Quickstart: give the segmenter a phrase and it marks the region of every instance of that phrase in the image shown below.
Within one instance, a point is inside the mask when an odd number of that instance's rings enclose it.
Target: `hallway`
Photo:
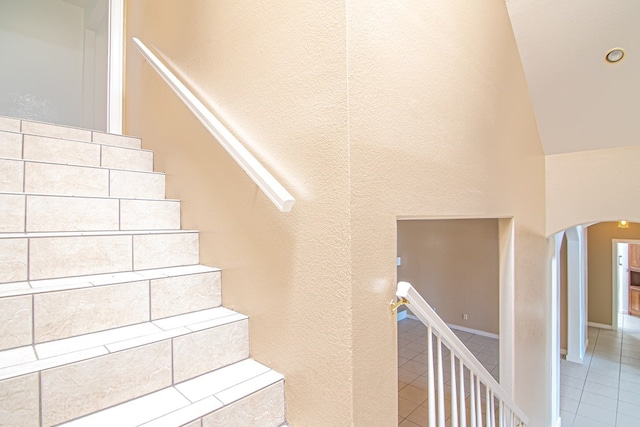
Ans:
[[[588,335],[589,344],[583,365],[561,360],[561,398],[560,407],[563,427],[637,427],[640,423],[640,349],[640,318],[622,314],[620,331],[616,331],[594,328],[589,328]]]

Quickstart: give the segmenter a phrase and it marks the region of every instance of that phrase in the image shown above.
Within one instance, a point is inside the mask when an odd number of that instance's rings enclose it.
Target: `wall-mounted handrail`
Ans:
[[[428,329],[427,337],[428,351],[427,371],[428,383],[428,414],[430,426],[444,427],[444,403],[445,387],[450,389],[452,427],[467,426],[467,414],[469,416],[471,426],[483,426],[482,413],[483,398],[484,398],[485,426],[513,427],[528,424],[528,417],[486,369],[421,296],[409,282],[398,282],[396,296],[400,299],[400,303],[409,304],[411,311]],[[450,367],[444,368],[442,358],[442,343],[450,352]],[[445,368],[451,375],[450,385],[444,386],[442,378]],[[465,381],[470,395],[470,407],[467,413],[465,402]],[[469,370],[466,380],[464,367]],[[436,337],[435,346],[432,336]],[[433,359],[437,355],[437,364]],[[484,388],[484,397],[480,388]]]
[[[283,212],[289,212],[295,203],[295,199],[262,165],[213,114],[162,62],[159,58],[150,51],[139,39],[134,37],[133,41],[138,49],[151,65],[205,127],[218,141],[223,147],[273,203]]]

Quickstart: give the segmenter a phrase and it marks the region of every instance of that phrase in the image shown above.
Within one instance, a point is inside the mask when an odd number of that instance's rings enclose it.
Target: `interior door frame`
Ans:
[[[124,23],[124,0],[109,0],[108,33],[109,35],[108,50],[107,113],[107,133],[123,134],[123,101],[124,79],[124,36],[125,32]]]
[[[618,284],[617,253],[617,243],[640,244],[640,240],[636,239],[612,239],[612,312],[611,329],[616,331],[620,328],[618,312],[619,309],[618,304],[618,295],[620,291]]]

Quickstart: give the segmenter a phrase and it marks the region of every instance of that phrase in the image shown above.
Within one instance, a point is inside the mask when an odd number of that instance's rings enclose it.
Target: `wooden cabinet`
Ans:
[[[629,244],[629,265],[630,269],[634,269],[635,268],[640,270],[640,245],[636,244]]]
[[[640,316],[640,286],[629,286],[629,313],[632,315]]]

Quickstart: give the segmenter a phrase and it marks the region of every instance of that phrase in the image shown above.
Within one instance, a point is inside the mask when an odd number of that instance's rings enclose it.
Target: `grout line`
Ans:
[[[26,238],[27,242],[27,251],[26,255],[27,273],[27,281],[30,281],[31,279],[30,268],[31,267],[30,262],[30,257],[31,253],[29,252],[31,251],[30,244],[30,240],[32,240],[28,237]]]
[[[27,232],[27,209],[28,201],[28,197],[25,193],[24,198],[24,214],[23,229],[26,234]]]
[[[31,308],[32,326],[32,337],[31,344],[35,346],[35,299],[34,294],[31,294]]]
[[[175,386],[175,376],[174,367],[175,363],[174,362],[174,338],[173,336],[170,340],[171,344],[171,374],[172,386]]]

